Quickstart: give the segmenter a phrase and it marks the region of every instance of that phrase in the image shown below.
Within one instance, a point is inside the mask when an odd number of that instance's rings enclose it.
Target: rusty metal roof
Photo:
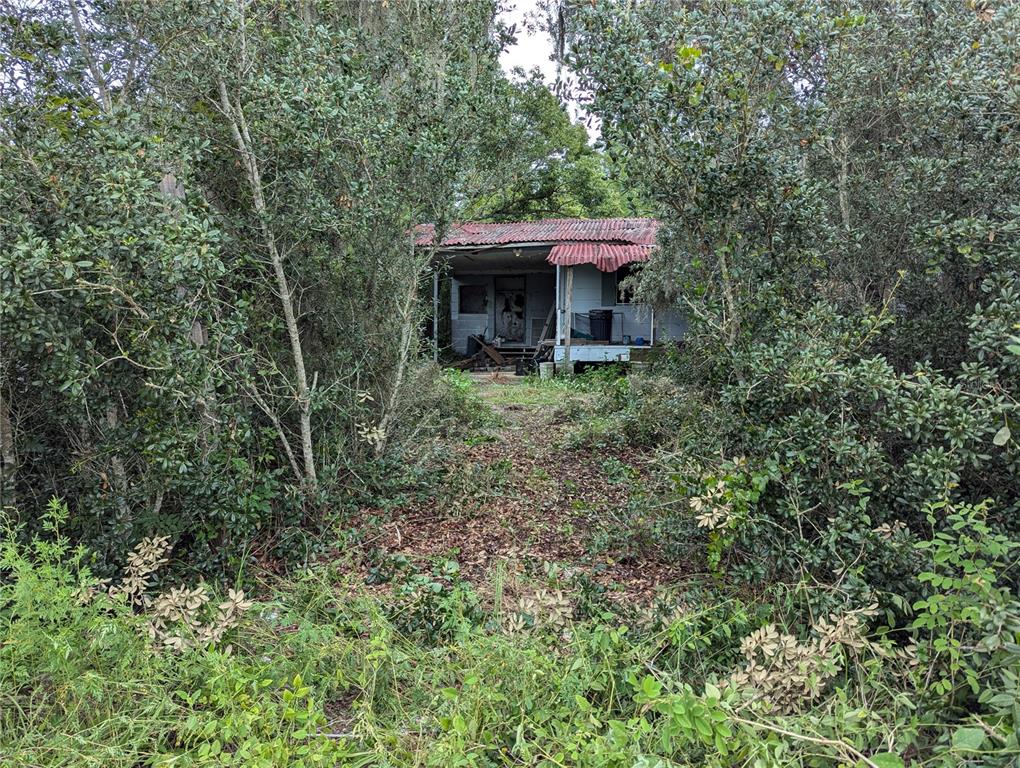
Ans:
[[[444,246],[471,246],[500,245],[514,243],[539,243],[556,245],[573,242],[596,242],[652,246],[655,242],[658,220],[650,218],[614,218],[610,219],[549,219],[525,222],[464,222],[453,226],[439,245]],[[434,225],[424,224],[416,228],[416,245],[430,245],[434,236]]]
[[[647,261],[651,254],[653,245],[641,244],[630,244],[624,245],[600,243],[567,243],[554,246],[547,257],[549,263],[565,266],[583,264],[593,264],[602,272],[614,272],[625,264]]]

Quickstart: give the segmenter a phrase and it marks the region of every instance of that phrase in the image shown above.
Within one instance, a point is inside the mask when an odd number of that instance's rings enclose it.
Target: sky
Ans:
[[[550,86],[556,79],[556,65],[550,58],[553,51],[551,38],[544,32],[534,28],[534,23],[527,29],[526,20],[530,17],[533,23],[539,0],[511,0],[513,6],[500,16],[507,24],[517,24],[517,44],[504,51],[501,57],[501,64],[506,73],[518,65],[528,71],[536,67],[541,70],[546,81]]]

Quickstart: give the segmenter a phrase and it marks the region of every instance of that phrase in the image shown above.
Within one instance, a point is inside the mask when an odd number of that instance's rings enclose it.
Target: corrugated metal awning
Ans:
[[[564,266],[586,264],[593,264],[602,272],[614,272],[622,266],[631,263],[648,261],[653,246],[629,244],[625,245],[598,243],[566,243],[553,246],[547,258],[548,263]]]

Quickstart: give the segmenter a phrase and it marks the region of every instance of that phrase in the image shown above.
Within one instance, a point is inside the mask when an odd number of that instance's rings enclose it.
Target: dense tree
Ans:
[[[503,80],[495,58],[502,41],[492,4],[300,3],[293,7],[224,1],[212,3],[117,4],[47,3],[18,9],[4,17],[3,161],[3,343],[2,374],[4,503],[28,511],[54,493],[74,500],[74,525],[101,549],[118,553],[148,530],[180,536],[214,560],[255,532],[286,520],[314,519],[339,501],[352,469],[366,458],[397,454],[422,425],[418,330],[422,314],[417,287],[430,255],[412,248],[410,232],[417,221],[448,222],[474,164]]]
[[[626,149],[628,166],[657,200],[668,227],[642,281],[645,296],[683,308],[693,320],[684,379],[709,391],[732,417],[716,448],[730,456],[755,455],[773,479],[765,504],[779,527],[774,538],[752,523],[739,535],[752,572],[805,569],[823,580],[856,547],[883,549],[880,536],[868,544],[862,526],[899,521],[924,529],[923,504],[947,497],[974,502],[994,497],[996,519],[1016,525],[1018,456],[1012,430],[1018,417],[1016,335],[1020,318],[1020,110],[1016,45],[1020,10],[951,6],[932,14],[925,3],[847,9],[843,4],[792,1],[737,4],[566,4],[567,60],[577,75],[581,96],[600,119],[605,136]]]
[[[488,162],[478,169],[476,191],[462,212],[465,219],[513,220],[565,217],[589,218],[646,215],[648,208],[640,196],[627,184],[624,169],[605,152],[596,150],[590,143],[587,129],[580,123],[572,121],[566,109],[537,72],[528,77],[518,70],[516,80],[508,81],[503,88],[503,114],[498,115],[499,124],[491,134]]]

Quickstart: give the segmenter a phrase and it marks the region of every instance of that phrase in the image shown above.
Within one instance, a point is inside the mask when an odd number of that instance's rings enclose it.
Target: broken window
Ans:
[[[487,314],[487,286],[483,285],[460,285],[459,290],[459,314]]]

